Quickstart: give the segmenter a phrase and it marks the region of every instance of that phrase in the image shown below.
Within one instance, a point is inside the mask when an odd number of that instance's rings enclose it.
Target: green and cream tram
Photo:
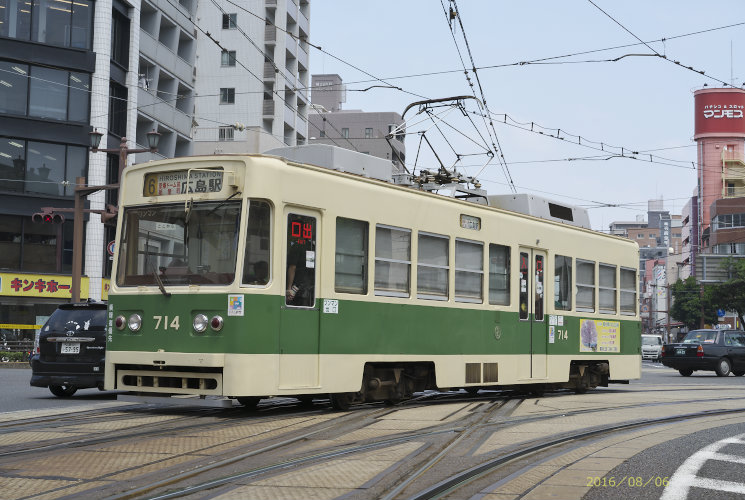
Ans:
[[[532,386],[537,389],[567,387],[580,392],[610,382],[639,378],[641,370],[637,285],[638,248],[635,242],[570,225],[352,174],[275,157],[246,155],[180,158],[127,167],[122,178],[116,255],[110,293],[105,388],[145,393],[234,397],[247,406],[269,396],[330,397],[335,407],[344,408],[354,401],[399,400],[426,389]]]

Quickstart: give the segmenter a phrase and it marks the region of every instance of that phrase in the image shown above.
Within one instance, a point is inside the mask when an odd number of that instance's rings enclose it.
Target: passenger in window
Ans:
[[[244,281],[249,284],[256,285],[263,285],[267,284],[268,280],[269,272],[269,266],[267,262],[262,260],[256,262],[252,264],[253,270],[253,274],[248,274]]]
[[[286,295],[286,304],[289,305],[310,307],[313,298],[314,262],[309,268],[308,263],[308,258],[314,258],[310,240],[301,240],[299,241],[292,241],[288,254],[287,280]]]

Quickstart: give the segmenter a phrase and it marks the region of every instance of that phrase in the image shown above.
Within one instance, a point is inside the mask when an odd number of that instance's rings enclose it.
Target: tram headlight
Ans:
[[[223,326],[224,322],[223,318],[221,316],[217,315],[210,320],[210,327],[216,332],[221,330]]]
[[[128,322],[128,326],[130,330],[134,332],[139,331],[142,325],[142,319],[140,315],[138,314],[133,314],[129,317]]]
[[[115,325],[118,330],[123,330],[127,324],[126,319],[123,315],[120,315],[116,317],[115,321]]]
[[[193,320],[193,326],[194,330],[198,333],[203,333],[207,328],[209,321],[206,315],[200,313],[195,316]]]

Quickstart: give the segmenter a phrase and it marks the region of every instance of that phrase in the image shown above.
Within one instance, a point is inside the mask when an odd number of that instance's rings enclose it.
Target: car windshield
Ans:
[[[241,201],[230,201],[195,203],[186,207],[183,203],[145,207],[129,207],[124,210],[124,221],[118,259],[117,284],[121,286],[154,285],[185,285],[198,284],[215,285],[232,283],[235,275]]]
[[[660,337],[652,336],[643,336],[642,339],[642,344],[645,345],[661,345],[662,341]]]
[[[682,343],[715,343],[718,332],[714,331],[692,331],[687,334]]]
[[[42,333],[51,332],[69,332],[82,333],[88,331],[102,331],[105,329],[106,317],[106,308],[88,308],[68,309],[59,308],[49,318],[46,324],[42,329]]]

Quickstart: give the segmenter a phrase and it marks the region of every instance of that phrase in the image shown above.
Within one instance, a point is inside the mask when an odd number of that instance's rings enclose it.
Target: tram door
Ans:
[[[545,315],[545,274],[546,252],[521,246],[519,260],[519,327],[522,338],[521,345],[527,347],[530,354],[528,363],[522,365],[520,371],[521,378],[544,379],[547,375],[547,329]]]
[[[319,310],[316,306],[319,274],[317,254],[317,235],[319,231],[320,214],[308,210],[288,209],[285,215],[285,249],[284,262],[285,272],[282,276],[285,292],[285,296],[281,306],[279,344],[279,388],[317,387],[319,383]]]

